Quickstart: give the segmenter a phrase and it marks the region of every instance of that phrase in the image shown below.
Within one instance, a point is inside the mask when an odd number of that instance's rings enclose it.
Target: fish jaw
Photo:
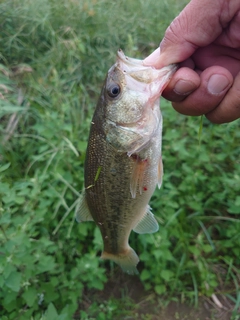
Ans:
[[[131,90],[135,90],[144,92],[148,97],[149,101],[154,101],[160,98],[162,92],[169,82],[172,76],[177,69],[177,64],[172,64],[160,69],[156,69],[153,67],[144,65],[142,60],[130,58],[124,55],[123,51],[119,48],[117,55],[117,64],[120,70],[125,74],[126,80],[126,84]]]

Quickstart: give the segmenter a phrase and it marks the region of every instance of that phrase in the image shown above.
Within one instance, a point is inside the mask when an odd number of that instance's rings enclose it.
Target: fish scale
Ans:
[[[99,100],[94,113],[91,125],[85,163],[85,189],[81,197],[77,214],[77,222],[93,220],[100,229],[103,241],[103,247],[102,258],[112,260],[121,266],[123,270],[131,274],[137,273],[136,266],[139,260],[138,256],[129,245],[128,240],[132,230],[138,233],[152,233],[158,230],[158,224],[154,217],[148,204],[157,184],[161,186],[162,172],[161,147],[162,135],[162,119],[159,107],[159,99],[162,91],[169,81],[176,68],[175,64],[159,70],[144,66],[141,60],[127,58],[120,49],[117,57],[117,61],[109,70],[102,89]]]
[[[90,136],[96,136],[94,140],[98,146],[97,149],[93,146],[90,147],[96,152],[95,157],[91,151],[91,156],[87,151],[86,160],[87,167],[91,168],[91,170],[86,170],[87,174],[85,176],[86,186],[93,184],[94,177],[98,167],[101,166],[101,171],[99,178],[86,194],[87,200],[89,204],[89,208],[93,218],[96,222],[101,231],[102,236],[104,239],[104,250],[115,253],[120,251],[120,246],[118,243],[125,243],[127,240],[131,230],[128,233],[124,232],[120,238],[118,234],[124,227],[128,212],[133,204],[129,189],[125,187],[130,184],[130,177],[128,173],[132,171],[132,167],[129,161],[129,157],[125,154],[120,154],[112,149],[99,135],[94,129]],[[115,179],[113,181],[113,176],[109,168],[110,166],[116,169]],[[121,193],[121,197],[119,197],[119,192]],[[104,159],[102,163],[100,159]],[[100,152],[96,150],[101,150]]]

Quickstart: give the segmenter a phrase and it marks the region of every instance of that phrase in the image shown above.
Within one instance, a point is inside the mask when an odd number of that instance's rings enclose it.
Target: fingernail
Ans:
[[[179,80],[178,80],[173,90],[176,94],[181,95],[187,95],[191,93],[196,87],[191,81],[181,80],[183,79]]]
[[[216,75],[212,75],[209,80],[207,86],[207,90],[208,88],[209,93],[214,94],[216,95],[221,93],[223,91],[228,87],[230,83],[228,79],[223,75],[215,74]]]

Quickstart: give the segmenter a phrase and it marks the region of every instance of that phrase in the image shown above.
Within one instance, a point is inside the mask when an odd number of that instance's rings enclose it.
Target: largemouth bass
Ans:
[[[162,131],[162,118],[159,106],[159,97],[176,69],[175,64],[158,70],[148,66],[144,66],[142,60],[126,57],[120,49],[117,55],[117,61],[109,70],[92,120],[85,162],[85,190],[80,200],[77,216],[78,222],[94,220],[100,229],[104,246],[101,258],[112,260],[121,266],[123,270],[131,274],[137,273],[136,265],[140,261],[134,250],[129,246],[128,241],[131,230],[140,234],[157,232],[159,228],[158,224],[152,213],[148,204],[157,184],[160,189],[162,181],[163,169],[161,153]]]

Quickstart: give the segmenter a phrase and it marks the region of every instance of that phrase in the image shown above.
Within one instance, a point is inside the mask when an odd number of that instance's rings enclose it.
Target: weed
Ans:
[[[96,302],[76,313],[84,299],[84,292],[102,291],[109,277],[106,270],[112,273],[114,267],[108,262],[101,262],[99,257],[102,245],[99,231],[93,223],[76,224],[74,210],[83,186],[83,167],[91,117],[106,72],[114,61],[119,46],[130,56],[142,58],[157,47],[166,27],[186,1],[123,0],[111,3],[106,0],[92,1],[42,0],[26,1],[1,1],[0,10],[1,37],[0,42],[0,262],[0,316],[2,320],[45,319],[69,319],[73,317],[84,319],[151,319],[150,313],[140,315],[132,303],[124,299],[109,299],[100,303]],[[150,203],[160,224],[160,231],[152,235],[131,235],[130,241],[140,256],[140,278],[146,290],[151,290],[167,302],[178,298],[198,304],[199,297],[217,294],[227,297],[232,304],[234,320],[238,319],[239,306],[240,230],[239,216],[240,210],[239,121],[217,127],[202,119],[199,129],[199,119],[185,117],[176,113],[166,101],[162,101],[161,107],[164,119],[163,154],[165,172],[163,187],[156,191]],[[101,173],[100,167],[96,173],[96,181]]]

